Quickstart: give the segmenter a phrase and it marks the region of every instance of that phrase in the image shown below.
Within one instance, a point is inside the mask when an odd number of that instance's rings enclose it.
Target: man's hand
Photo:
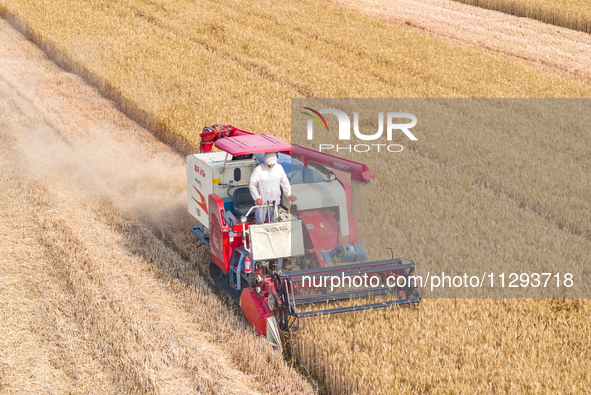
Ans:
[[[263,200],[264,199],[260,198],[256,200],[256,204],[259,206],[262,206],[263,204]]]
[[[295,195],[291,195],[287,198],[291,201],[289,202],[293,202],[297,200],[297,197],[293,196]]]

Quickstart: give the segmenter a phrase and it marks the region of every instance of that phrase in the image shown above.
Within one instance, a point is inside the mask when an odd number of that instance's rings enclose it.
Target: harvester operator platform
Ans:
[[[250,179],[249,186],[250,192],[253,199],[258,206],[269,203],[275,202],[275,205],[271,207],[267,206],[257,208],[255,214],[255,219],[257,224],[262,224],[269,218],[273,220],[276,208],[280,201],[281,189],[291,202],[295,201],[296,197],[291,194],[291,187],[287,176],[282,166],[277,166],[278,158],[276,153],[269,152],[264,154],[264,162],[255,167]]]

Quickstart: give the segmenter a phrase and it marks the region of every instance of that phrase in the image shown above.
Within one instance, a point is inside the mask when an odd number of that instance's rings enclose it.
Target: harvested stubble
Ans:
[[[129,113],[161,131],[161,137],[171,144],[196,146],[196,132],[205,124],[229,122],[246,129],[287,137],[289,128],[289,96],[336,96],[383,97],[406,96],[513,96],[518,97],[589,96],[590,87],[506,60],[343,11],[323,2],[229,1],[203,2],[160,1],[88,2],[70,0],[65,2],[0,0],[1,8],[29,26],[28,34],[52,56],[98,85],[104,94],[115,98]],[[589,385],[589,304],[585,301],[550,301],[426,300],[416,309],[392,309],[310,320],[294,338],[294,353],[304,367],[320,377],[332,393],[388,393],[405,391],[411,393],[487,392],[577,392]],[[369,163],[376,172],[371,207],[382,207],[385,200],[396,202],[395,210],[386,213],[374,211],[365,224],[378,223],[389,231],[378,238],[365,235],[361,240],[370,251],[381,251],[386,244],[419,262],[443,259],[468,267],[473,259],[523,259],[522,250],[532,259],[555,257],[565,260],[589,258],[589,241],[559,229],[535,215],[473,183],[469,177],[410,151],[385,165]],[[465,204],[469,214],[460,209]]]
[[[310,385],[286,364],[281,354],[273,350],[266,340],[255,336],[243,323],[242,317],[229,310],[212,292],[207,281],[198,275],[205,252],[186,229],[191,225],[186,212],[183,158],[117,111],[114,106],[76,76],[65,73],[44,57],[41,51],[8,26],[4,20],[0,25],[0,206],[0,393],[144,393],[165,394],[196,393],[205,394],[314,393]]]
[[[584,32],[591,33],[591,1],[587,0],[563,0],[559,1],[537,0],[453,0],[466,4],[502,12],[520,17],[525,17],[535,19],[543,22]]]
[[[142,224],[123,219],[112,207],[95,202],[92,209],[85,209],[69,188],[67,197],[61,196],[56,199],[55,192],[41,187],[38,180],[23,183],[23,177],[10,170],[5,174],[0,186],[3,193],[2,220],[3,243],[0,264],[3,313],[0,358],[2,369],[0,388],[11,393],[21,390],[27,393],[181,393],[185,392],[251,394],[263,392],[312,392],[300,377],[286,369],[284,362],[262,339],[255,339],[243,325],[228,313],[200,278],[185,272],[186,263]],[[283,372],[267,383],[257,375],[268,368]],[[229,353],[222,345],[237,338],[242,342]]]

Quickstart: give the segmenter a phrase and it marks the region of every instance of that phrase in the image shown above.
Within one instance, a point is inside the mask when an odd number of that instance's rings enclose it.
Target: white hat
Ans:
[[[276,153],[272,152],[266,152],[264,156],[264,161],[267,166],[275,165],[277,162],[278,161]]]

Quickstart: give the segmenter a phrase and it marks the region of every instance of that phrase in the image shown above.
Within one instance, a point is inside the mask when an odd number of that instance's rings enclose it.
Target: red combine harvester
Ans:
[[[248,321],[257,333],[267,337],[274,345],[281,347],[279,329],[288,331],[298,318],[419,302],[421,298],[415,279],[415,266],[413,262],[394,258],[392,250],[390,259],[370,262],[363,247],[357,243],[357,219],[367,211],[367,185],[373,176],[366,165],[289,143],[271,135],[255,134],[225,124],[205,128],[201,134],[201,153],[187,156],[188,210],[201,224],[192,228],[192,232],[210,248],[212,261],[223,274],[225,281],[240,293],[240,305]],[[279,204],[279,209],[265,224],[256,224],[254,218],[255,205],[249,190],[250,176],[266,152],[279,152],[279,162],[288,176],[296,201],[292,204],[283,196],[281,202],[264,202],[269,205]],[[379,298],[371,303],[327,308],[326,302],[358,298]],[[341,173],[350,173],[350,180]]]

